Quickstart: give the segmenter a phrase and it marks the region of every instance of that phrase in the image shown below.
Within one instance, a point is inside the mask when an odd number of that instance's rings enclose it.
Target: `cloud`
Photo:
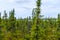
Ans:
[[[8,11],[13,10],[11,9],[15,8],[15,13],[16,15],[14,16],[19,17],[17,16],[21,17],[25,17],[30,15],[31,17],[32,10],[35,6],[35,0],[1,0],[0,3],[1,7],[0,8],[3,15],[3,11],[6,10],[8,14]]]
[[[25,17],[30,15],[30,17],[32,13],[32,9],[36,7],[36,0],[0,0],[0,13],[1,11],[3,15],[3,11],[6,10],[8,14],[8,11],[13,10],[11,9],[15,8],[15,13],[17,18],[18,16],[21,17]],[[42,4],[41,2],[41,14],[45,15],[44,16],[44,17],[49,16],[56,17],[58,13],[60,13],[59,9],[60,11],[60,0],[41,0]]]
[[[46,16],[51,17],[57,17],[58,13],[60,13],[59,9],[60,11],[60,4],[59,6],[60,2],[59,3],[60,0],[42,0],[42,4],[41,8],[42,12],[41,13],[45,15],[46,18]]]

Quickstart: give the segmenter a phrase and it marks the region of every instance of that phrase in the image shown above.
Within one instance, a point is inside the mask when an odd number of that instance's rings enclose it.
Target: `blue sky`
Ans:
[[[9,13],[8,12],[14,8],[15,10],[15,15],[18,19],[18,17],[23,17],[24,18],[28,16],[31,16],[32,12],[32,9],[35,8],[36,4],[36,0],[0,0],[0,11],[2,14],[2,16],[5,9],[9,15]],[[44,15],[44,17],[57,17],[58,13],[60,13],[60,0],[42,0],[41,3],[41,15]]]

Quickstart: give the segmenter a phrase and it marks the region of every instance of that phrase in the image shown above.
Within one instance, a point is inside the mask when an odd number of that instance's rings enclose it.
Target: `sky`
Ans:
[[[11,11],[14,7],[15,11],[15,16],[18,18],[22,17],[23,18],[28,17],[26,16],[31,16],[32,14],[32,9],[36,7],[36,0],[0,0],[0,12],[2,13],[2,17],[5,9],[8,15],[10,10]],[[60,13],[60,0],[41,0],[41,15],[44,15],[44,17],[57,17],[58,13]]]

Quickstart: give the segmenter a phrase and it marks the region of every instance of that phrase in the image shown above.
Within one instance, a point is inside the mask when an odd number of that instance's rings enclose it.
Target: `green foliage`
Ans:
[[[15,10],[14,9],[9,12],[9,16],[8,18],[7,14],[5,10],[4,13],[3,17],[1,17],[1,12],[0,15],[0,40],[60,40],[60,14],[58,14],[58,18],[42,18],[42,16],[40,14],[41,9],[40,8],[41,4],[41,0],[37,0],[36,3],[36,5],[37,7],[33,9],[32,13],[32,17],[33,18],[29,17],[22,19],[23,18],[16,19],[15,14]]]

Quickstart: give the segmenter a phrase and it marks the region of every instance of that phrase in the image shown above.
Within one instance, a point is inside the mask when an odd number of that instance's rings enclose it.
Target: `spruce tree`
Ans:
[[[58,34],[58,40],[60,40],[60,14],[58,14],[58,30],[57,28]]]
[[[15,15],[15,10],[14,9],[10,11],[9,14],[9,24],[8,31],[10,31],[13,38],[13,39],[17,38],[15,31],[16,33],[16,22],[15,24],[16,20]]]
[[[11,28],[7,28],[11,31],[14,31],[15,27],[15,15],[14,17],[15,13],[15,10],[13,9],[10,13],[9,17],[10,27]]]
[[[0,29],[1,27],[1,12],[0,14]]]
[[[40,21],[39,20],[40,12],[41,0],[37,0],[36,2],[36,6],[34,14],[36,14],[32,17],[33,19],[33,25],[32,23],[31,34],[31,40],[40,40],[40,26],[39,25]],[[34,17],[35,18],[33,18],[33,17]]]
[[[2,27],[1,23],[2,21],[1,16],[1,12],[0,14],[0,40],[2,40]]]

